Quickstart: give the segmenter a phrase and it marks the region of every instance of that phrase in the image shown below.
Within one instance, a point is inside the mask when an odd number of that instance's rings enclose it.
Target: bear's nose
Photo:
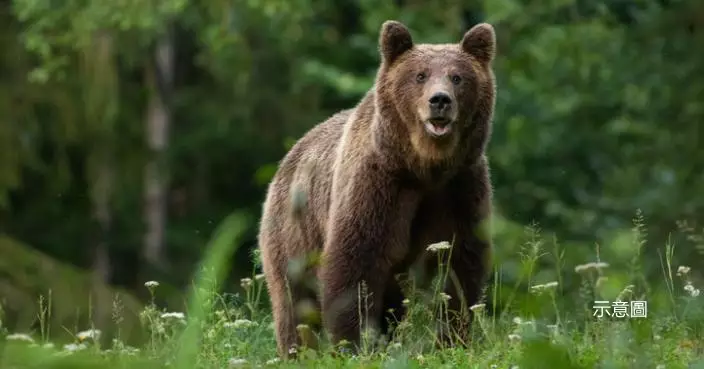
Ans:
[[[431,109],[441,112],[448,108],[452,102],[452,101],[449,95],[443,92],[437,92],[430,97],[429,101]]]

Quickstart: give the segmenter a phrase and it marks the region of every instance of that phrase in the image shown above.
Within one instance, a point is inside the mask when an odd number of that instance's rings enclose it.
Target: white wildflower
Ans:
[[[273,365],[279,362],[281,360],[278,358],[275,358],[267,360],[265,364],[268,365]]]
[[[87,346],[86,345],[82,343],[78,344],[71,343],[71,344],[64,345],[64,350],[68,352],[73,352],[83,350],[87,348]]]
[[[246,364],[247,362],[247,360],[238,358],[233,358],[229,359],[228,363],[231,368],[238,367],[240,367]]]
[[[215,329],[216,328],[211,328],[207,330],[204,335],[205,335],[206,338],[210,339],[214,339],[217,333]]]
[[[407,298],[406,298],[402,300],[402,304],[404,305],[408,305],[410,304],[410,300]]]
[[[259,274],[255,275],[255,280],[257,281],[261,281],[265,279],[265,275],[263,274]]]
[[[441,242],[430,244],[426,249],[427,251],[436,252],[443,250],[449,249],[451,248],[451,244],[449,242],[445,241],[441,241]]]
[[[442,301],[446,302],[450,300],[451,298],[452,297],[448,294],[444,293],[440,293],[440,297]]]
[[[225,323],[225,326],[229,327],[233,327],[239,329],[244,329],[257,326],[258,324],[249,320],[245,319],[238,319],[233,322],[229,322]]]
[[[550,290],[555,288],[558,286],[558,282],[554,281],[543,284],[535,285],[530,288],[533,293],[538,294],[539,294],[547,290]]]
[[[476,304],[471,306],[469,309],[474,312],[478,312],[483,311],[484,307],[485,309],[485,304],[481,303],[480,304]]]
[[[517,334],[509,334],[508,337],[509,341],[512,342],[517,342],[521,340],[521,336]]]
[[[692,297],[696,297],[700,295],[700,290],[695,288],[692,284],[691,282],[687,282],[684,287],[684,290]]]
[[[151,289],[151,288],[155,288],[159,286],[160,285],[159,282],[155,281],[148,281],[144,283],[144,286]]]
[[[7,340],[17,341],[21,341],[25,342],[34,343],[34,339],[30,336],[27,334],[19,333],[16,333],[8,335],[6,337]]]
[[[535,331],[536,327],[536,322],[532,320],[523,320],[519,318],[515,318],[513,322],[517,325],[517,326],[516,330],[519,331],[525,329],[527,329],[523,327],[528,327],[533,330]]]
[[[677,270],[677,275],[682,276],[688,274],[691,269],[689,266],[679,266]]]
[[[119,351],[122,353],[126,353],[127,355],[134,356],[135,356],[141,351],[137,348],[136,348],[129,346],[125,346]]]
[[[242,278],[240,281],[240,285],[244,288],[246,289],[250,287],[252,284],[252,279],[250,278]]]
[[[168,312],[161,314],[160,318],[161,317],[163,319],[177,319],[181,320],[185,319],[185,314],[181,312]]]
[[[298,352],[296,348],[296,347],[291,346],[293,347],[290,347],[288,351],[289,355],[294,355]]]
[[[575,267],[575,272],[579,273],[594,269],[597,270],[604,269],[602,268],[606,268],[610,265],[609,264],[604,262],[590,262],[590,263],[579,265]]]
[[[101,332],[100,330],[94,329],[89,329],[91,330],[82,331],[77,333],[76,336],[80,341],[83,341],[89,338],[94,340],[98,340],[100,338]]]

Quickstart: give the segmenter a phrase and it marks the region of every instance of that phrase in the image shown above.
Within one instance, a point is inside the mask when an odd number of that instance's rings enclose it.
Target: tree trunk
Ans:
[[[111,200],[113,193],[114,173],[112,155],[108,149],[99,154],[100,158],[95,169],[95,181],[93,190],[94,196],[94,214],[99,228],[97,233],[95,249],[93,257],[93,288],[92,295],[93,299],[91,317],[92,322],[97,329],[106,330],[111,311],[111,296],[105,287],[109,285],[112,271],[109,252],[112,223],[112,215]]]
[[[171,114],[168,102],[173,83],[173,41],[169,30],[161,37],[156,46],[155,58],[148,81],[150,85],[151,96],[148,108],[146,137],[150,155],[145,168],[144,181],[144,219],[146,226],[143,254],[146,261],[153,265],[161,265],[163,253],[166,222],[166,209],[168,182],[165,162],[165,154],[168,144],[168,135],[170,126]]]
[[[94,218],[97,225],[94,242],[93,263],[93,277],[91,323],[102,330],[106,328],[110,314],[111,297],[104,286],[109,285],[112,271],[109,251],[113,221],[112,199],[114,194],[115,156],[113,141],[117,104],[117,72],[115,65],[113,38],[108,32],[102,31],[95,34],[91,44],[84,52],[85,102],[87,131],[89,135],[89,155],[86,165],[89,174]]]

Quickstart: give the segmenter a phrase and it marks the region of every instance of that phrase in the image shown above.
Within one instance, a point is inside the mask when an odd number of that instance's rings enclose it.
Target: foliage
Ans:
[[[490,156],[496,203],[496,261],[491,308],[501,313],[516,304],[532,314],[545,313],[546,305],[533,301],[528,286],[557,279],[563,294],[594,288],[577,274],[564,272],[582,263],[606,260],[625,269],[601,282],[604,295],[610,298],[632,283],[635,295],[646,295],[673,316],[682,305],[671,293],[681,290],[666,271],[673,250],[692,267],[690,276],[695,283],[701,279],[703,182],[699,123],[704,116],[704,57],[694,46],[704,44],[704,2],[693,0],[584,1],[572,0],[392,1],[241,0],[196,2],[183,0],[114,2],[16,0],[0,4],[0,139],[0,275],[1,297],[28,301],[50,289],[72,290],[48,272],[24,274],[23,268],[67,264],[79,269],[95,269],[97,249],[106,246],[112,271],[106,283],[147,300],[143,280],[159,279],[160,301],[173,310],[183,307],[182,292],[197,274],[198,261],[207,255],[209,234],[236,208],[257,220],[266,187],[286,150],[310,127],[336,111],[353,106],[372,84],[378,64],[377,38],[381,22],[395,18],[409,25],[417,42],[454,42],[476,22],[487,21],[495,25],[499,44],[495,67],[499,90]],[[167,150],[159,169],[168,174],[163,264],[154,266],[143,260],[145,189],[145,169],[153,154],[147,144],[149,104],[162,93],[167,96],[171,119]],[[243,225],[241,246],[232,257],[229,280],[222,282],[227,292],[243,291],[233,281],[252,273],[258,221]],[[172,35],[174,47],[174,81],[166,95],[154,67],[156,46],[165,35]],[[14,316],[37,309],[26,302],[6,306],[14,329],[36,328],[38,322]],[[575,346],[569,352],[587,361],[616,347]],[[554,352],[557,361],[562,348],[537,344],[525,352]],[[676,357],[681,336],[674,334],[664,347]],[[477,355],[486,359],[514,347],[501,345]],[[88,278],[58,266],[56,275],[70,274],[70,282]],[[577,312],[585,301],[560,307],[559,312]],[[61,292],[62,306],[70,306],[78,297]],[[257,351],[270,350],[270,332]],[[499,315],[495,324],[510,325],[509,316]],[[432,360],[444,360],[446,353],[435,353]],[[320,365],[336,365],[328,357]],[[639,229],[647,220],[648,234]],[[666,249],[646,245],[668,245]]]
[[[625,265],[588,263],[572,269],[559,269],[557,281],[543,281],[536,263],[542,256],[541,237],[534,237],[525,247],[532,252],[524,258],[529,284],[510,289],[511,294],[524,294],[524,298],[513,300],[502,314],[493,314],[485,303],[474,305],[473,339],[467,349],[436,347],[432,326],[444,322],[443,308],[447,303],[439,289],[428,295],[409,290],[408,318],[400,322],[390,341],[376,341],[374,336],[365,336],[366,342],[357,354],[338,352],[327,343],[319,352],[302,347],[297,350],[298,359],[282,361],[274,356],[276,351],[270,312],[262,309],[266,281],[259,274],[242,280],[244,294],[231,297],[217,293],[221,277],[222,259],[216,255],[231,252],[230,244],[242,228],[242,217],[233,217],[221,225],[213,241],[213,254],[202,266],[203,271],[213,270],[195,284],[187,313],[165,311],[152,300],[140,315],[148,341],[141,350],[128,346],[117,337],[107,348],[99,344],[100,331],[90,330],[76,333],[74,341],[61,347],[25,334],[4,335],[0,342],[3,353],[0,366],[18,368],[137,368],[146,367],[231,368],[268,367],[291,368],[303,367],[324,368],[334,367],[405,368],[437,367],[468,368],[544,368],[547,361],[553,368],[628,368],[633,367],[680,368],[701,366],[702,334],[704,309],[698,287],[690,279],[691,269],[671,263],[671,253],[663,267],[666,284],[675,287],[666,293],[678,303],[670,309],[668,301],[657,300],[655,294],[633,295],[633,286],[618,285],[621,292],[615,295],[600,280],[621,280],[629,274]],[[594,299],[614,301],[646,301],[648,305],[644,317],[618,317],[614,307],[610,316],[597,317]],[[570,275],[577,275],[582,281],[582,289],[567,291],[562,284]],[[161,292],[159,282],[151,281],[144,284],[153,298]],[[437,248],[439,264],[445,261],[442,254],[450,251]],[[487,295],[489,301],[496,299],[497,288]],[[559,254],[570,253],[557,248]]]

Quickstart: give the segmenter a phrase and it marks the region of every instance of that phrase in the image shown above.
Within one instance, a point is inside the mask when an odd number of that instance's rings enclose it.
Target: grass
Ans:
[[[476,314],[470,347],[437,349],[434,344],[433,326],[446,318],[447,297],[436,288],[426,294],[411,289],[407,302],[409,317],[401,322],[391,342],[378,348],[368,343],[358,355],[334,353],[329,346],[318,351],[301,349],[296,361],[282,361],[277,358],[271,314],[265,307],[267,298],[264,278],[256,274],[242,280],[243,295],[218,294],[228,259],[246,220],[232,216],[218,229],[188,298],[187,312],[166,312],[152,301],[139,316],[149,341],[140,348],[128,347],[117,336],[109,347],[101,347],[95,338],[100,332],[92,329],[76,333],[73,343],[52,344],[41,334],[12,333],[0,331],[0,368],[242,368],[259,367],[270,368],[557,368],[704,368],[702,326],[704,322],[701,300],[692,269],[675,263],[674,246],[665,244],[661,259],[662,281],[648,283],[643,274],[640,259],[645,243],[643,220],[637,216],[630,240],[633,257],[622,265],[610,265],[602,259],[598,247],[595,260],[579,265],[567,265],[565,258],[569,251],[556,246],[549,252],[536,229],[530,226],[528,239],[520,248],[520,259],[513,283],[503,280],[501,270],[496,270],[485,302],[472,307]],[[596,300],[648,301],[647,317],[594,317]],[[451,251],[450,244],[431,245],[442,265]],[[555,280],[540,280],[545,259],[551,259]],[[154,298],[159,295],[159,283],[152,280],[144,284]],[[112,318],[119,324],[120,312],[117,304]]]

